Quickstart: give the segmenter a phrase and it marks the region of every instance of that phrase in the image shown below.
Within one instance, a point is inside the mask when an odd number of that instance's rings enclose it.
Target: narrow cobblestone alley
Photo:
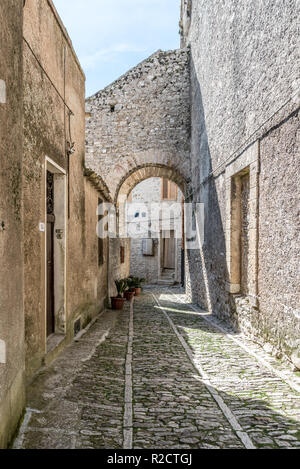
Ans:
[[[121,313],[109,311],[103,314],[81,339],[73,344],[50,366],[39,373],[30,387],[26,414],[14,448],[66,448],[125,449],[152,448],[158,449],[233,448],[300,448],[300,409],[297,377],[278,361],[266,355],[259,347],[248,340],[224,330],[223,325],[207,314],[185,303],[182,290],[148,290]]]

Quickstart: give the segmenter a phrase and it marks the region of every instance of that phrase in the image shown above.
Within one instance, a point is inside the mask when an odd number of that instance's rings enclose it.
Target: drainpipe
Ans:
[[[181,283],[184,288],[185,285],[185,215],[184,211],[185,201],[183,197],[182,199],[182,240],[181,259]]]
[[[109,298],[110,300],[109,288],[110,270],[110,239],[108,236],[107,241],[107,297],[106,304],[107,302],[107,307],[109,307]]]

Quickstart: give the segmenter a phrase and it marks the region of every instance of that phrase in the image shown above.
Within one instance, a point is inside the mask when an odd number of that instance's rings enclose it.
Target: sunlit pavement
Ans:
[[[300,448],[300,411],[297,379],[284,365],[264,353],[261,348],[245,338],[234,334],[211,316],[187,303],[181,291],[174,289],[147,290],[122,312],[106,311],[81,339],[72,345],[50,366],[39,373],[29,390],[27,413],[15,444],[15,448],[88,448],[127,449],[150,448],[154,449],[237,448]]]

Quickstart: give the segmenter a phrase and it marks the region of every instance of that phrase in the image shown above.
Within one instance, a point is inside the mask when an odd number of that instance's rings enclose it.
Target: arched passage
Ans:
[[[117,209],[118,220],[117,221],[117,230],[119,234],[125,233],[126,203],[127,199],[132,190],[141,182],[149,178],[158,177],[167,179],[177,184],[183,194],[185,194],[187,190],[187,181],[176,168],[169,167],[162,165],[146,165],[129,172],[120,182],[116,192],[114,201]]]
[[[122,178],[116,191],[115,198],[115,204],[118,205],[125,202],[128,196],[135,186],[146,179],[154,177],[166,178],[175,183],[176,183],[181,190],[184,195],[186,191],[187,183],[185,179],[181,174],[176,168],[169,167],[162,165],[145,165],[137,169],[130,171],[127,175]]]
[[[147,284],[157,284],[170,286],[183,281],[182,275],[183,247],[182,231],[183,225],[182,199],[183,195],[178,185],[165,177],[152,177],[144,180],[135,186],[129,196],[126,206],[126,219],[127,233],[130,240],[130,272],[132,276],[143,278]]]

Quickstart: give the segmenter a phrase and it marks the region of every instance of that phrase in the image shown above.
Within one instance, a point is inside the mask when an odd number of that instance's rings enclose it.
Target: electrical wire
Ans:
[[[25,42],[35,59],[42,70],[50,82],[52,86],[55,90],[58,95],[71,114],[71,115],[75,115],[74,114],[72,110],[68,105],[63,97],[53,82],[41,63],[37,57],[35,53],[28,42],[24,36],[23,38],[24,42]]]

